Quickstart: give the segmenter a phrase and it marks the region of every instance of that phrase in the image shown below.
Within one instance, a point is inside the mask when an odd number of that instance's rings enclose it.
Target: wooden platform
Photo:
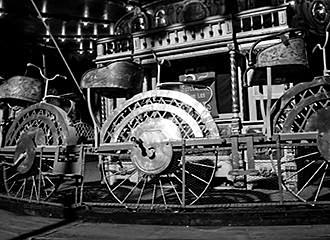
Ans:
[[[56,218],[50,218],[13,213],[5,210],[0,209],[0,219],[2,224],[0,226],[0,238],[3,240],[31,239],[36,240],[63,240],[80,239],[78,240],[109,239],[124,240],[135,239],[154,240],[169,239],[173,240],[186,239],[194,240],[195,239],[205,240],[220,239],[228,240],[235,239],[243,240],[248,239],[261,240],[265,239],[274,240],[305,240],[316,239],[323,240],[330,239],[330,224],[309,225],[251,226],[177,226],[153,225],[127,224],[88,222],[80,219],[72,220],[68,220]]]

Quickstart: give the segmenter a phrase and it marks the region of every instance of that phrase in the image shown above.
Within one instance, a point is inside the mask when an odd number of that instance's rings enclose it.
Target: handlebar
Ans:
[[[47,78],[43,73],[41,68],[31,63],[27,63],[27,67],[32,67],[38,69],[40,74],[43,79],[47,81],[51,81],[59,77],[60,77],[66,80],[67,78],[66,76],[58,74],[55,75],[51,78]]]
[[[45,84],[44,95],[42,99],[44,102],[47,97],[48,89],[48,85],[49,81],[51,81],[57,78],[58,77],[60,77],[66,80],[67,78],[68,77],[58,74],[57,74],[51,78],[47,78],[43,73],[41,68],[31,63],[27,63],[27,67],[32,67],[38,69],[41,76],[45,81]]]

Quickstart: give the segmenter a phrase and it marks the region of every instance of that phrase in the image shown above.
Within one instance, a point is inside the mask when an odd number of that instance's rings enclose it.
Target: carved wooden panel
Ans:
[[[162,27],[178,23],[186,23],[201,20],[206,18],[210,16],[219,15],[224,15],[228,13],[228,10],[226,6],[228,0],[186,0],[177,2],[165,1],[157,2],[140,9],[136,8],[127,14],[118,21],[115,26],[115,32],[118,34],[129,33],[138,31],[142,31],[147,29],[152,28]],[[144,22],[141,29],[137,27],[140,20]]]
[[[202,2],[198,1],[188,1],[184,6],[182,10],[180,20],[181,18],[182,22],[190,22],[205,19],[208,15],[209,17],[209,12],[206,6]]]

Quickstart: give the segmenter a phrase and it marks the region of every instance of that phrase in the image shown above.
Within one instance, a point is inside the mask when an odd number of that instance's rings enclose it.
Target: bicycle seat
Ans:
[[[272,84],[279,84],[291,82],[297,82],[309,75],[309,71],[307,53],[305,47],[304,33],[298,29],[288,29],[288,30],[268,36],[257,41],[253,44],[250,50],[248,59],[249,61],[249,68],[245,71],[245,76],[249,75],[249,80],[245,83],[249,86],[266,84],[266,68],[272,68]]]
[[[125,96],[129,93],[137,93],[142,91],[142,69],[140,65],[133,62],[127,61],[116,61],[118,62],[113,62],[108,65],[104,67],[90,70],[85,73],[82,78],[81,85],[82,88],[92,88],[98,91],[102,95],[108,97],[120,97]]]
[[[17,103],[21,102],[34,103],[41,101],[44,86],[43,82],[38,79],[33,78],[25,76],[14,76],[3,82],[0,86],[0,101],[11,103]]]

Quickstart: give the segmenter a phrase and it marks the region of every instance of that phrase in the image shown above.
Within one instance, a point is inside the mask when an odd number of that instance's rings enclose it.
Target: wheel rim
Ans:
[[[216,161],[206,156],[186,155],[185,173],[184,175],[180,151],[173,151],[168,141],[188,139],[199,137],[219,137],[219,133],[215,123],[207,110],[199,102],[187,95],[173,91],[163,90],[156,90],[137,95],[128,101],[123,108],[115,113],[103,127],[101,133],[101,144],[127,142],[135,142],[133,149],[119,152],[116,156],[105,156],[102,161],[102,172],[108,188],[116,200],[123,204],[129,203],[136,204],[162,204],[166,206],[173,204],[194,204],[206,190],[210,183],[216,167]],[[183,198],[183,181],[185,181],[185,195]],[[125,153],[127,157],[126,159],[122,158]]]
[[[293,142],[299,147],[289,147],[284,150],[286,156],[281,159],[282,183],[286,190],[293,194],[297,198],[305,202],[309,201],[316,202],[323,196],[329,193],[329,188],[326,186],[330,183],[327,177],[329,174],[329,160],[324,152],[320,147],[325,143],[319,137],[317,141],[298,140]],[[295,92],[292,88],[292,92],[287,94],[293,96],[286,99],[286,103],[276,116],[273,127],[275,132],[290,133],[299,133],[313,131],[317,131],[322,132],[320,127],[314,124],[321,121],[320,112],[330,106],[330,95],[328,84],[319,83],[309,88],[295,88],[301,91]],[[306,146],[299,146],[300,143]]]
[[[40,103],[23,110],[15,120],[9,129],[5,141],[5,146],[16,146],[13,162],[6,164],[3,168],[3,175],[5,188],[9,196],[19,199],[30,200],[47,200],[57,188],[58,184],[58,179],[51,177],[54,166],[54,157],[42,155],[42,151],[37,153],[36,148],[41,145],[45,146],[64,145],[74,142],[74,133],[73,129],[69,127],[65,112],[59,108],[45,103]],[[28,168],[24,167],[26,164]]]

